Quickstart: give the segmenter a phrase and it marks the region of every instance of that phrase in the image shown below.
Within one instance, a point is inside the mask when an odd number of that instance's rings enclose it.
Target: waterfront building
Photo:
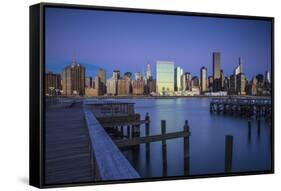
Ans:
[[[157,61],[156,64],[156,83],[157,93],[161,95],[173,95],[174,91],[174,62],[168,61]]]
[[[221,89],[219,90],[223,90],[226,88],[224,87],[225,77],[223,71],[224,70],[221,70],[220,75],[220,87]]]
[[[130,90],[131,82],[130,78],[126,77],[123,78],[119,79],[118,78],[117,87],[118,87],[117,94],[120,95],[130,95]]]
[[[256,77],[255,77],[251,80],[250,84],[247,85],[247,95],[251,95],[256,96],[257,94],[257,84],[258,82]]]
[[[187,83],[186,80],[186,76],[184,73],[181,78],[182,90],[183,92],[186,91],[187,84],[186,86]]]
[[[148,87],[147,92],[148,93],[156,93],[156,80],[151,78],[147,81],[147,89]]]
[[[207,90],[207,69],[206,67],[202,67],[200,70],[200,83],[201,83],[200,85],[201,89],[201,93],[205,93]]]
[[[239,60],[238,63],[239,61],[238,65],[234,70],[234,75],[239,75],[237,74],[243,73],[242,60],[241,56],[240,58],[239,56]]]
[[[244,74],[245,73],[239,73],[237,76],[237,94],[240,95],[244,95],[246,94],[245,90],[246,86],[246,78]]]
[[[143,79],[139,79],[137,80],[132,80],[132,91],[133,95],[143,95],[144,93],[144,84],[145,86],[144,81]]]
[[[151,77],[151,67],[149,63],[146,65],[146,78],[148,81]]]
[[[114,70],[112,76],[113,79],[118,80],[120,77],[120,71],[118,70]]]
[[[107,95],[117,95],[117,79],[116,79],[112,77],[113,78],[108,79],[106,82],[106,89]]]
[[[236,94],[236,84],[237,86],[236,80],[236,76],[237,75],[234,74],[230,75],[229,83],[229,87],[230,87],[228,91],[229,94],[231,95]]]
[[[271,83],[271,78],[270,73],[271,72],[267,71],[265,73],[265,81],[269,83]]]
[[[85,88],[92,88],[93,86],[93,82],[92,77],[86,77],[85,80]]]
[[[85,67],[80,64],[75,63],[75,61],[70,65],[65,67],[62,73],[62,83],[63,93],[65,96],[80,95],[84,95],[85,93]]]
[[[61,84],[61,78],[60,74],[56,74],[51,72],[49,72],[45,74],[45,93],[49,95],[54,95],[59,93],[59,89],[60,90],[62,89]]]
[[[176,67],[175,69],[174,84],[174,90],[177,91],[182,91],[182,85],[181,78],[183,74],[183,69],[179,67]]]
[[[99,83],[100,87],[99,87],[100,89],[100,94],[102,94],[102,95],[106,93],[106,74],[105,70],[101,69],[100,68],[97,75],[100,81],[100,85]]]
[[[209,76],[208,79],[208,91],[212,91],[213,87],[213,76]]]
[[[186,72],[185,74],[186,82],[186,91],[191,91],[192,89],[192,77],[190,72]]]
[[[201,90],[200,89],[200,85],[199,87],[200,82],[199,84],[199,78],[196,76],[195,75],[192,79],[192,90],[193,92]]]
[[[124,77],[126,77],[130,79],[132,78],[132,73],[130,72],[125,72],[124,75]]]
[[[221,89],[220,76],[221,78],[221,61],[220,52],[214,52],[213,55],[213,84],[212,88],[214,92],[220,91]]]
[[[135,80],[142,80],[143,78],[141,73],[140,72],[136,72],[135,75]]]

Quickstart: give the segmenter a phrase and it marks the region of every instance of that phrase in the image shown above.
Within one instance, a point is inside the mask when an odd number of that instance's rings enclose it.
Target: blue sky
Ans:
[[[52,8],[46,8],[45,27],[45,46],[46,70],[60,73],[64,67],[72,62],[73,55],[76,55],[77,62],[86,66],[87,76],[94,76],[98,68],[104,68],[107,73],[107,77],[111,76],[113,70],[118,69],[123,73],[127,71],[134,72],[145,72],[146,65],[149,61],[152,67],[152,74],[155,78],[155,62],[158,60],[167,60],[174,61],[176,66],[182,67],[185,72],[191,72],[192,75],[200,75],[200,68],[203,66],[207,67],[208,75],[212,75],[212,52],[216,51],[221,53],[221,66],[227,76],[231,74],[234,68],[238,63],[239,56],[243,57],[243,65],[245,74],[248,79],[259,73],[264,74],[265,71],[271,69],[271,23],[268,21],[203,17],[137,13],[115,12],[80,9]]]

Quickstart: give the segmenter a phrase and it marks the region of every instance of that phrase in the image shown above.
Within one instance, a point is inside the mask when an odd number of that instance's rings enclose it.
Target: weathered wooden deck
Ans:
[[[94,180],[93,172],[93,168],[90,161],[89,141],[89,137],[88,130],[85,124],[83,108],[81,103],[76,103],[70,108],[63,105],[59,107],[51,108],[53,107],[48,108],[46,112],[46,133],[45,178],[45,183],[48,184],[64,183],[87,182]]]

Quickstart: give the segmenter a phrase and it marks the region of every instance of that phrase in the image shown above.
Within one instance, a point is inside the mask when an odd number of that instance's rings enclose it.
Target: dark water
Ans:
[[[209,103],[210,99],[206,98],[179,98],[177,99],[145,99],[127,100],[127,101],[136,103],[135,107],[135,111],[141,114],[142,120],[148,111],[151,120],[150,129],[150,135],[161,134],[161,120],[166,120],[166,132],[182,131],[185,119],[189,121],[191,135],[190,140],[190,175],[208,174],[217,173],[224,173],[225,135],[233,135],[233,153],[232,172],[271,170],[271,164],[270,125],[262,119],[261,124],[260,136],[258,136],[257,121],[253,120],[251,137],[248,136],[248,131],[247,120],[240,117],[211,114],[209,111]],[[123,152],[142,177],[159,177],[163,176],[162,165],[162,151],[161,142],[154,142],[150,144],[151,151],[149,163],[146,159],[145,146],[143,143],[140,147],[139,153],[133,153],[129,151]],[[177,139],[167,140],[167,161],[168,163],[167,176],[180,176],[184,175],[183,144],[183,137]],[[144,136],[144,125],[141,126],[141,136]]]

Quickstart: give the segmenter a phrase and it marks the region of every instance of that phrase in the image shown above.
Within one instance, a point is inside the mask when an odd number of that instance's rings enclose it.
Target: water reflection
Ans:
[[[150,135],[161,134],[161,120],[166,120],[166,132],[183,131],[184,121],[188,119],[191,133],[190,142],[190,158],[184,160],[183,138],[167,140],[167,169],[163,166],[162,147],[161,142],[154,142],[150,144],[150,154],[146,154],[146,144],[140,146],[139,150],[133,153],[129,151],[124,151],[126,156],[143,177],[160,177],[164,175],[171,176],[176,176],[200,174],[223,173],[225,169],[225,135],[233,135],[232,172],[267,170],[271,169],[270,129],[268,123],[261,119],[260,121],[253,120],[249,127],[248,120],[240,117],[209,114],[209,98],[180,98],[178,99],[148,99],[126,100],[136,102],[135,111],[141,114],[143,120],[147,111],[151,119],[150,128]],[[141,136],[145,136],[145,129],[143,125],[141,128]]]

